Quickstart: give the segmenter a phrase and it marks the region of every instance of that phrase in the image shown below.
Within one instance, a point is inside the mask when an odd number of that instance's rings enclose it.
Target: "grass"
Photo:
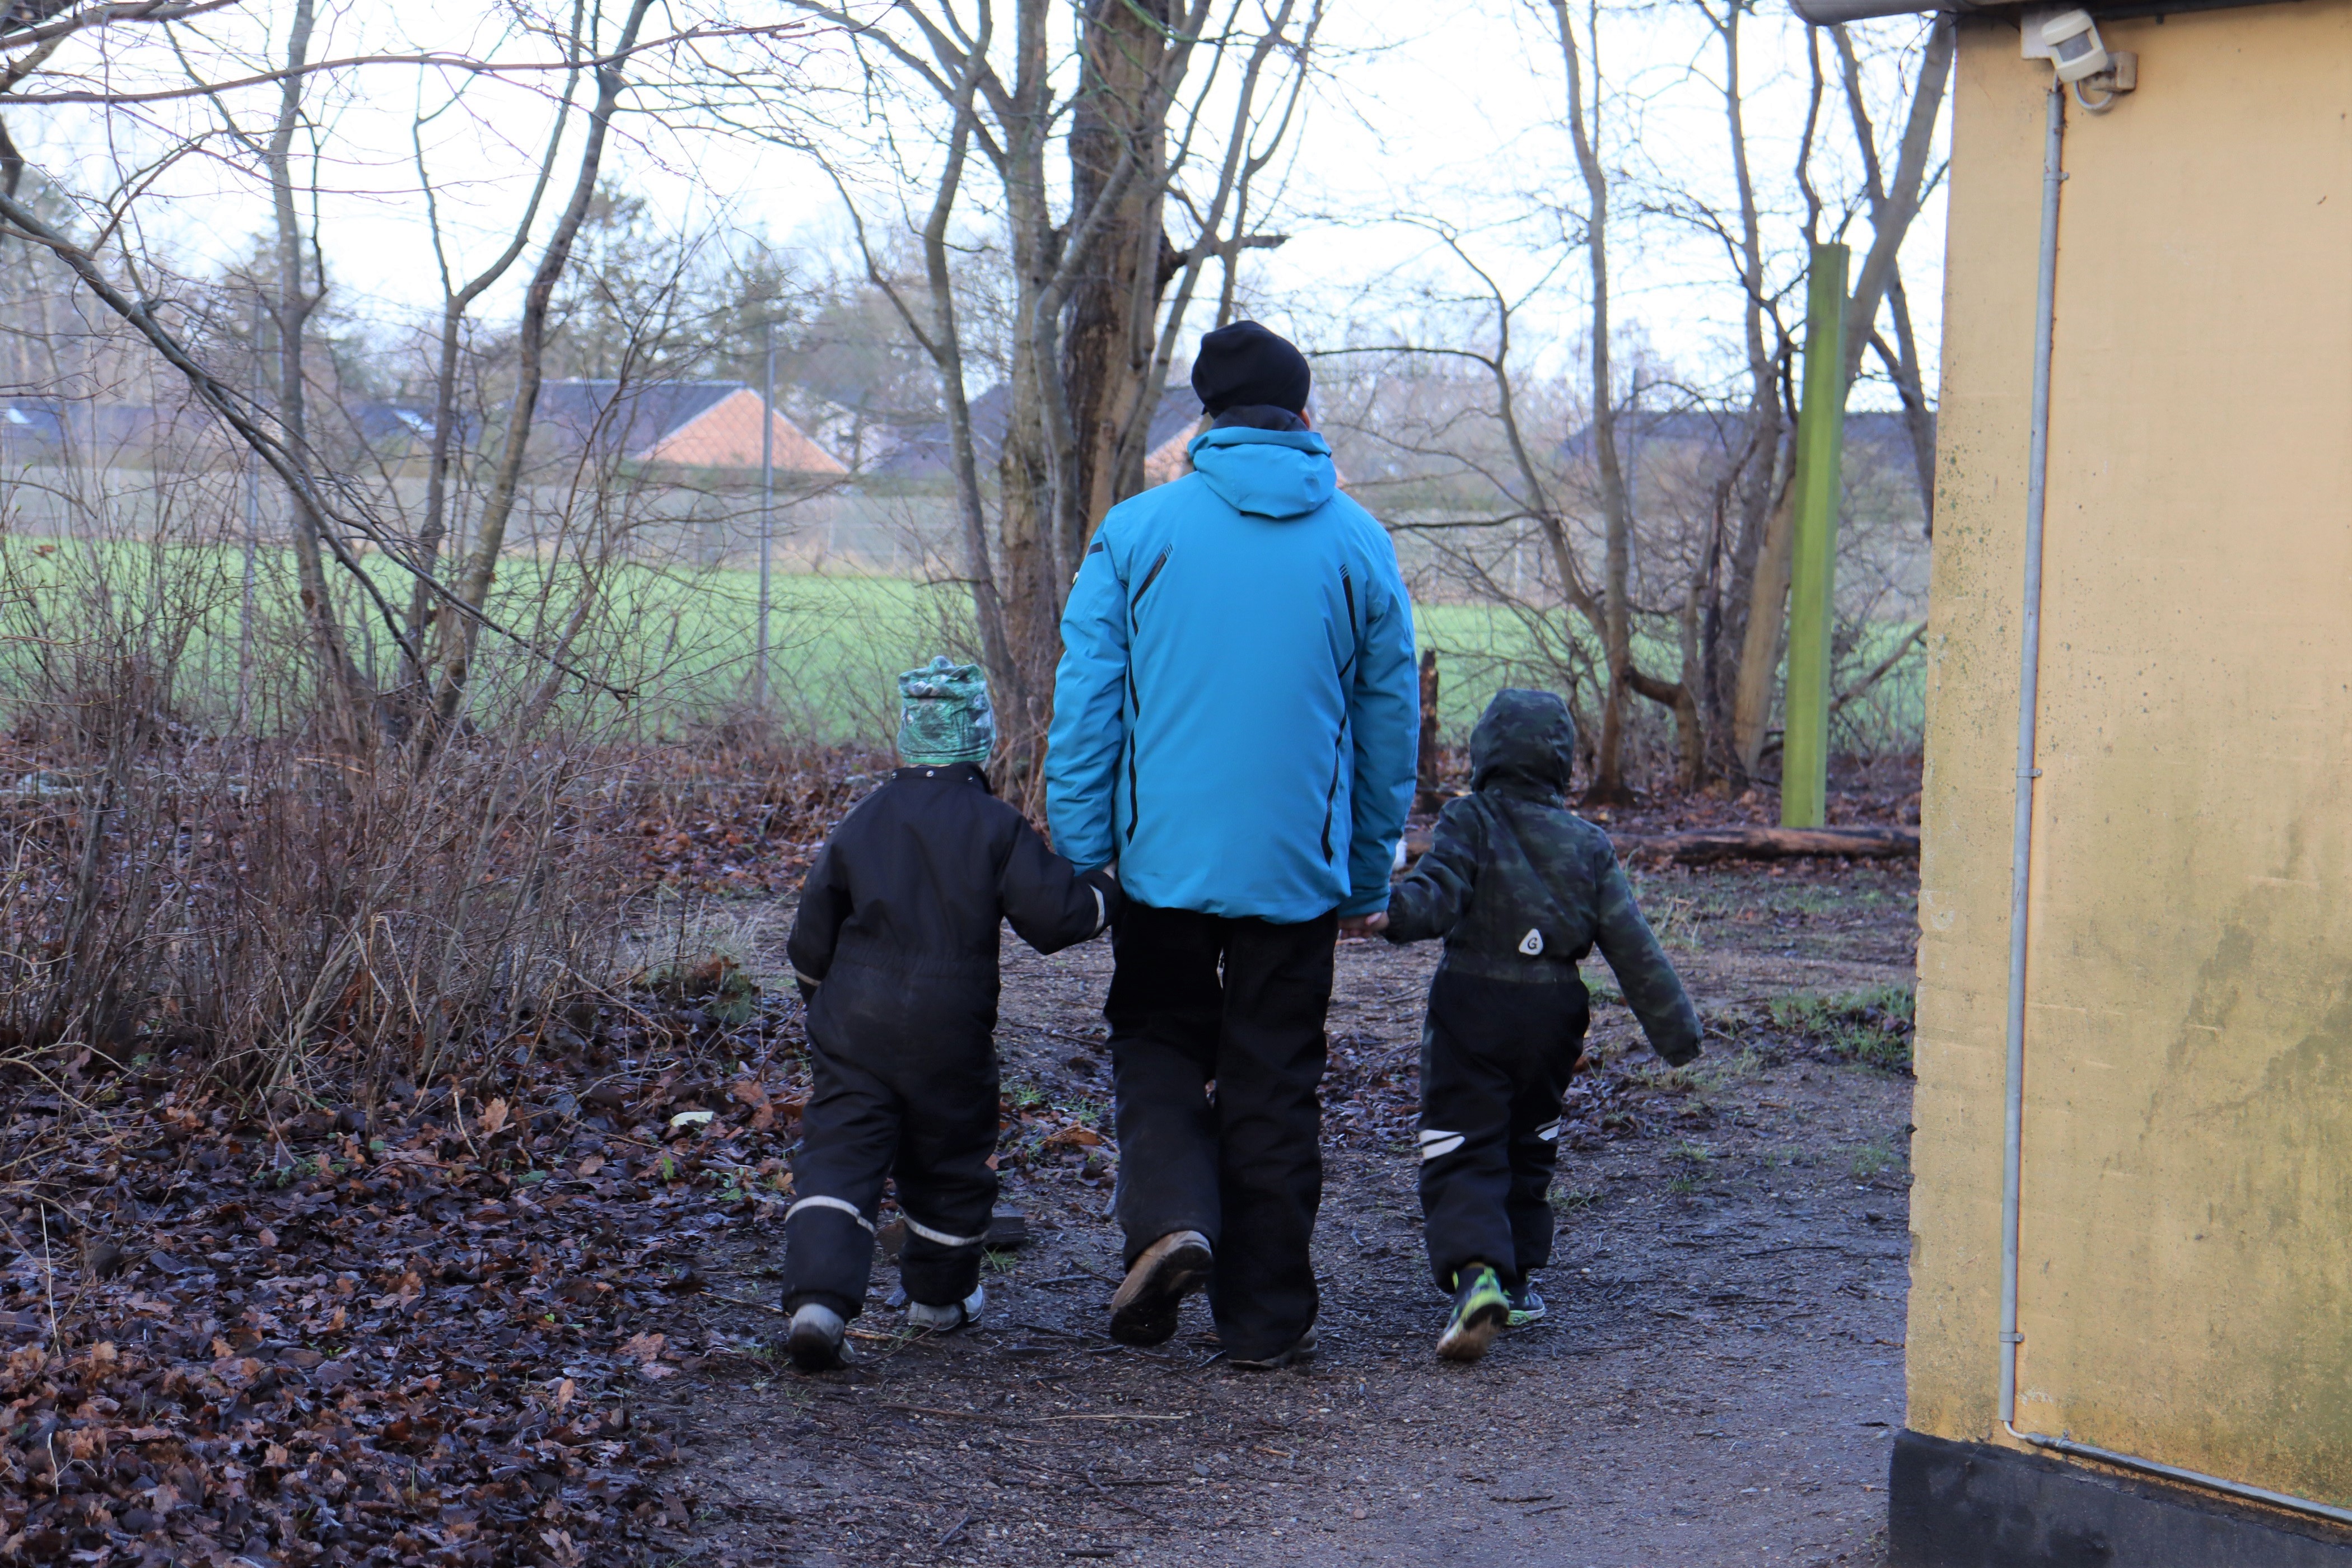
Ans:
[[[1564,1216],[1572,1216],[1599,1207],[1606,1196],[1600,1189],[1592,1188],[1559,1186],[1552,1189],[1549,1194],[1549,1206],[1558,1214]]]
[[[1689,1194],[1703,1190],[1712,1180],[1707,1172],[1716,1158],[1715,1150],[1693,1141],[1684,1140],[1667,1153],[1666,1158],[1675,1168],[1675,1173],[1667,1184],[1668,1191],[1679,1194]]]
[[[1662,947],[1671,951],[1696,952],[1703,949],[1699,928],[1701,918],[1698,900],[1695,896],[1668,892],[1655,883],[1636,889],[1636,902]]]
[[[1798,993],[1773,999],[1766,1006],[1771,1025],[1785,1032],[1823,1044],[1840,1058],[1890,1070],[1908,1070],[1912,1060],[1913,991],[1907,986],[1891,984],[1840,994]]]
[[[1858,1148],[1852,1156],[1851,1168],[1856,1181],[1868,1183],[1892,1173],[1900,1173],[1907,1166],[1907,1155],[1893,1135],[1889,1135],[1874,1141]]]
[[[964,589],[906,577],[789,571],[771,579],[771,665],[776,716],[822,743],[879,738],[895,725],[894,674],[939,652],[971,658],[976,647]],[[602,613],[575,646],[576,662],[638,692],[632,722],[648,739],[740,710],[751,689],[757,642],[758,572],[747,568],[622,564],[599,581]],[[232,706],[239,659],[243,552],[235,544],[97,542],[0,535],[0,574],[26,596],[102,576],[118,591],[152,585],[192,604],[193,636],[178,661],[178,698],[194,710]],[[1505,685],[1553,686],[1556,677],[1517,617],[1492,605],[1433,604],[1416,606],[1416,637],[1441,655],[1440,729],[1465,736],[1495,690]],[[489,610],[495,619],[544,646],[555,643],[583,579],[575,564],[518,555],[506,561]],[[291,552],[272,546],[257,552],[257,601],[266,616],[281,616],[294,599]],[[398,651],[380,622],[346,606],[361,661],[390,684]],[[371,576],[388,598],[404,606],[412,579],[379,552],[365,558]],[[1917,671],[1890,678],[1905,713],[1916,707]],[[1671,668],[1675,650],[1644,643],[1644,662]],[[1858,668],[1875,661],[1868,647],[1852,656]],[[1908,630],[1889,623],[1885,638]]]

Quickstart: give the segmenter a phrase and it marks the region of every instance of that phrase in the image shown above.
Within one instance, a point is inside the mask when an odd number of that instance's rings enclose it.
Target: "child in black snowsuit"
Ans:
[[[1551,693],[1506,689],[1495,697],[1472,734],[1473,793],[1448,803],[1436,825],[1431,849],[1395,889],[1384,919],[1370,923],[1396,943],[1444,936],[1445,955],[1431,984],[1421,1058],[1420,1157],[1425,1240],[1436,1281],[1455,1301],[1437,1350],[1451,1360],[1475,1361],[1507,1324],[1531,1321],[1544,1311],[1531,1276],[1549,1262],[1554,1229],[1547,1192],[1555,1167],[1562,1100],[1589,1024],[1589,998],[1577,965],[1597,943],[1654,1048],[1671,1065],[1685,1064],[1700,1053],[1699,1022],[1677,975],[1640,913],[1607,834],[1565,808],[1576,733],[1567,704]]]
[[[886,1178],[893,1178],[908,1235],[899,1265],[910,1326],[951,1331],[976,1317],[985,1304],[978,1272],[998,1181],[990,1163],[998,1134],[999,1083],[995,1047],[1000,921],[1046,954],[1098,934],[1116,908],[1117,884],[1100,871],[1081,878],[1013,807],[992,795],[982,770],[994,737],[982,672],[940,659],[902,677],[901,766],[835,828],[806,881],[787,950],[806,1001],[814,1082],[794,1169],[796,1200],[787,1213],[784,1306],[792,1320],[787,1349],[804,1371],[842,1366],[845,1321],[859,1313],[869,1279],[877,1214]]]

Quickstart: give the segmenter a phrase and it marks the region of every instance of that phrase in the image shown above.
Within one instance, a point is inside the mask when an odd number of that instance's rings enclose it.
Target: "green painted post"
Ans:
[[[1801,405],[1798,424],[1794,506],[1794,537],[1785,689],[1781,817],[1784,827],[1824,826],[1836,528],[1841,497],[1843,413],[1846,396],[1843,320],[1850,250],[1843,244],[1814,245],[1811,260]]]

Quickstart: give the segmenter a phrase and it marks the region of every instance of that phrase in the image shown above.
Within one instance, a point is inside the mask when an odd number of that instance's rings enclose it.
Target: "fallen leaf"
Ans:
[[[503,1098],[490,1101],[482,1108],[479,1119],[479,1129],[484,1137],[493,1137],[507,1125],[509,1115],[509,1104]]]
[[[669,1125],[674,1128],[706,1125],[715,1121],[715,1112],[708,1110],[689,1110],[677,1113],[670,1119]]]

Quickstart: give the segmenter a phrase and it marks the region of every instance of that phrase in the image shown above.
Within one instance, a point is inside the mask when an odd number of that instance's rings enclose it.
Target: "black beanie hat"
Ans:
[[[1213,416],[1238,406],[1275,406],[1302,415],[1311,389],[1312,374],[1307,359],[1292,343],[1255,321],[1243,320],[1203,334],[1192,372],[1192,384],[1205,411]]]

